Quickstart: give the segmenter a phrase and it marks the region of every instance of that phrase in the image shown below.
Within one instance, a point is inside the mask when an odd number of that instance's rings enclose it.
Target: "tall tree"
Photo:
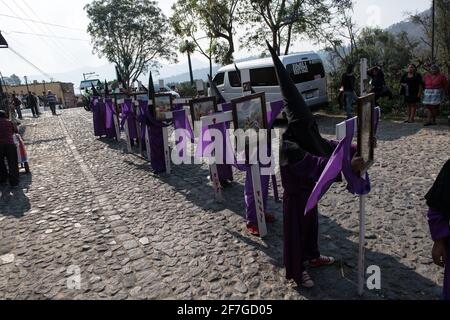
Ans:
[[[327,23],[331,20],[332,8],[347,6],[351,4],[351,0],[276,0],[272,1],[268,0],[245,0],[247,4],[240,15],[241,21],[247,25],[247,34],[243,38],[245,45],[250,48],[264,46],[264,41],[268,33],[271,38],[272,45],[277,54],[281,54],[283,45],[284,47],[283,53],[288,54],[292,43],[301,36],[305,36],[309,37],[309,30],[319,28],[322,24]]]
[[[194,85],[193,69],[192,68],[191,55],[195,52],[196,46],[193,42],[190,42],[187,40],[181,42],[180,47],[179,49],[182,54],[186,53],[188,57],[189,72],[190,76],[190,81],[191,85]]]
[[[450,0],[435,0],[436,11],[435,16],[436,16],[435,23],[435,42],[436,48],[435,50],[437,59],[443,62],[450,60]],[[429,11],[422,13],[410,14],[410,21],[420,26],[424,35],[419,38],[431,54],[432,42],[432,20],[433,22],[431,11]]]
[[[95,0],[84,7],[90,20],[88,31],[91,37],[93,45],[93,51],[116,65],[127,87],[142,74],[147,72],[151,68],[158,68],[160,59],[174,61],[176,57],[172,36],[168,33],[169,27],[167,19],[158,7],[156,1],[146,0]]]
[[[15,74],[13,74],[9,77],[9,81],[11,85],[21,85],[22,83],[21,79]]]
[[[216,39],[211,30],[202,18],[200,6],[202,4],[197,0],[177,0],[172,7],[172,14],[170,18],[170,22],[175,35],[182,38],[184,40],[188,40],[196,45],[196,51],[203,55],[209,62],[210,75],[212,72],[212,65],[215,55]]]
[[[204,23],[211,32],[211,33],[217,40],[215,49],[217,62],[225,65],[233,63],[234,60],[233,55],[235,51],[234,36],[235,31],[234,28],[234,23],[237,17],[237,12],[238,6],[241,1],[237,0],[199,0],[199,6],[200,14]]]

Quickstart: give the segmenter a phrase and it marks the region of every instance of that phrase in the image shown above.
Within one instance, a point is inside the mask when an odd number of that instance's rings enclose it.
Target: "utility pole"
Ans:
[[[432,55],[431,57],[432,63],[435,63],[435,52],[436,54],[435,47],[435,26],[436,8],[436,0],[433,0],[432,3]]]
[[[28,83],[27,79],[28,80],[27,76],[24,76],[25,81],[27,89],[27,93],[30,92],[28,84]]]

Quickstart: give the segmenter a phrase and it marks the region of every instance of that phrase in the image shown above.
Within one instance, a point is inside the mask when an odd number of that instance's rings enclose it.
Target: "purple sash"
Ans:
[[[332,155],[308,200],[305,210],[305,215],[313,209],[335,181],[341,171],[343,173],[348,183],[347,189],[350,193],[358,195],[367,195],[371,190],[369,175],[367,172],[364,179],[354,173],[351,167],[351,162],[356,151],[352,146],[355,128],[355,119],[346,120],[346,136],[339,144]],[[380,116],[380,109],[377,108],[373,117],[375,134],[378,132]]]
[[[123,130],[126,121],[128,123],[128,127],[130,138],[131,139],[137,139],[138,137],[136,125],[136,115],[133,109],[132,100],[130,99],[125,99],[124,103],[122,105],[122,112],[121,129]]]

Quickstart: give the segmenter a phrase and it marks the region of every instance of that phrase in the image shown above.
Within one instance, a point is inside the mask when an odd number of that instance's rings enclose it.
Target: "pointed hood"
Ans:
[[[1,33],[0,31],[0,48],[8,48],[8,44],[6,40]]]
[[[238,68],[236,63],[233,65],[235,66],[235,70],[236,70],[239,81],[241,84],[242,87],[243,85],[242,81],[241,72],[239,68]],[[255,94],[256,93],[253,88],[254,87],[250,87],[252,95],[253,94]]]
[[[320,134],[318,126],[310,109],[307,105],[287,71],[285,67],[270,44],[267,42],[268,47],[271,54],[279,83],[285,102],[285,110],[288,121],[288,128],[283,136],[283,143],[281,156],[282,163],[298,161],[303,158],[305,151],[315,156],[330,157],[333,152],[333,149],[327,140],[324,139]]]
[[[217,99],[217,103],[220,104],[226,103],[226,101],[225,99],[220,92],[216,85],[213,81],[212,77],[208,73],[208,80],[210,85],[212,96],[215,96]]]
[[[149,73],[148,94],[148,96],[149,100],[153,100],[153,99],[155,95],[155,89],[152,74],[151,70]]]
[[[98,97],[100,97],[100,95],[94,85],[91,83],[91,87],[93,94],[93,96]]]
[[[106,88],[104,90],[105,98],[109,95],[110,92],[109,91],[107,80],[105,79],[104,87]]]
[[[311,122],[315,120],[310,110],[289,74],[288,73],[285,67],[279,58],[272,46],[267,42],[268,47],[272,57],[278,80],[286,105],[286,112],[287,118],[289,122],[299,121],[306,122]]]
[[[122,86],[123,89],[124,87],[124,85],[123,80],[121,76],[120,72],[117,66],[115,68],[116,72],[116,76],[119,87]]]

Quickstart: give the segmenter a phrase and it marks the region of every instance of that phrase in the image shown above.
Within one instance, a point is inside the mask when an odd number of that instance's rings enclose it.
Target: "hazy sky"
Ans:
[[[109,63],[94,56],[86,30],[88,22],[86,15],[83,9],[84,5],[91,1],[85,0],[0,0],[0,29],[12,48],[44,72],[51,75],[68,72],[82,68],[87,72],[92,68],[96,68]],[[356,0],[354,15],[359,26],[374,25],[385,27],[404,19],[406,12],[422,11],[430,7],[430,0]],[[28,64],[18,57],[8,49],[0,49],[0,71],[5,77],[15,73],[20,76],[40,74],[34,67]],[[48,26],[4,16],[13,16],[71,27],[70,29],[53,26]],[[165,14],[170,15],[170,8],[175,0],[159,0],[159,4]],[[307,42],[295,44],[294,51],[320,49]],[[240,57],[258,53],[240,49],[235,56]],[[23,32],[52,36],[48,37],[24,34]],[[203,56],[195,56],[196,60],[201,60]],[[180,63],[184,63],[184,57],[180,57]]]

